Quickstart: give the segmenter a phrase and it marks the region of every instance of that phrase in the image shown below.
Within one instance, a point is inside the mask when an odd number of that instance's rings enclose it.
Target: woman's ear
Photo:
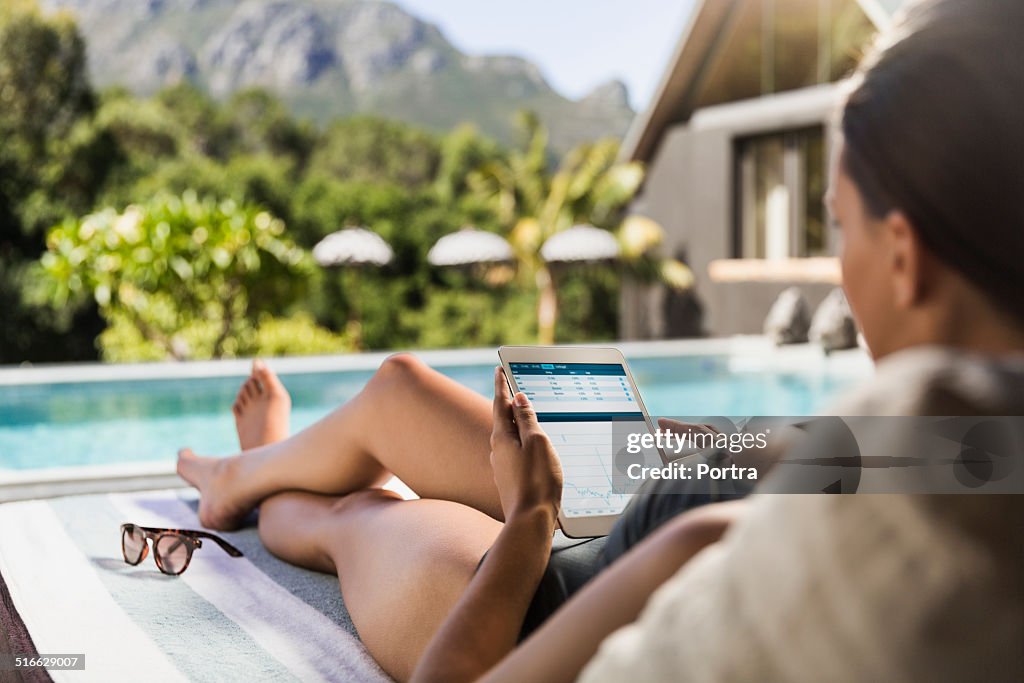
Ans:
[[[927,255],[915,229],[904,213],[897,209],[889,212],[882,221],[882,228],[887,246],[888,269],[891,279],[894,308],[906,310],[919,304],[926,293],[927,265]]]

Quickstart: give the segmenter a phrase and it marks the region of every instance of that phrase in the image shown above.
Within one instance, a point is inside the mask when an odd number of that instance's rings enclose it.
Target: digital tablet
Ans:
[[[620,442],[624,430],[653,432],[653,427],[622,353],[612,348],[540,347],[502,346],[498,353],[512,392],[523,392],[530,399],[541,427],[549,437],[559,457],[563,473],[563,488],[559,523],[566,536],[580,538],[607,535],[631,498],[623,478],[628,465],[639,460],[649,466],[660,467],[668,461],[660,450],[652,449],[626,456]]]

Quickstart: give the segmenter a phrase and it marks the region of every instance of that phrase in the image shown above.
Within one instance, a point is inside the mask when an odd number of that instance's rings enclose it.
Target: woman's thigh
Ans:
[[[339,498],[301,493],[282,493],[263,502],[260,513],[261,536],[269,549],[286,560],[338,574],[343,598],[364,645],[385,670],[398,680],[409,678],[419,657],[469,583],[481,559],[503,526],[482,512],[458,503],[428,499],[405,501],[387,491],[367,490]],[[295,533],[295,528],[307,528],[310,537]]]

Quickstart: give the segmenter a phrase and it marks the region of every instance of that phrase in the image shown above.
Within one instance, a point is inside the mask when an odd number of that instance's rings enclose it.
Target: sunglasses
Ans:
[[[228,542],[212,534],[202,531],[145,527],[129,523],[121,524],[121,537],[122,551],[125,562],[133,566],[140,564],[150,551],[148,541],[152,541],[153,555],[157,566],[162,573],[170,575],[180,575],[188,568],[194,549],[202,547],[202,539],[211,539],[232,557],[242,557],[243,553]]]

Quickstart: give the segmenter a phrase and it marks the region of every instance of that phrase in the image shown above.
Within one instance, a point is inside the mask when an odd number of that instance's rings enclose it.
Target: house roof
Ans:
[[[675,124],[687,121],[700,105],[701,93],[708,85],[715,67],[728,52],[730,36],[743,19],[743,15],[760,4],[762,0],[695,0],[693,9],[649,107],[636,116],[623,142],[620,155],[624,160],[648,162],[654,156],[665,130]],[[876,29],[886,28],[891,20],[892,14],[905,0],[855,0],[859,9]],[[777,7],[791,5],[790,10],[797,10],[801,0],[776,0]],[[742,55],[735,55],[736,63],[742,63]]]

